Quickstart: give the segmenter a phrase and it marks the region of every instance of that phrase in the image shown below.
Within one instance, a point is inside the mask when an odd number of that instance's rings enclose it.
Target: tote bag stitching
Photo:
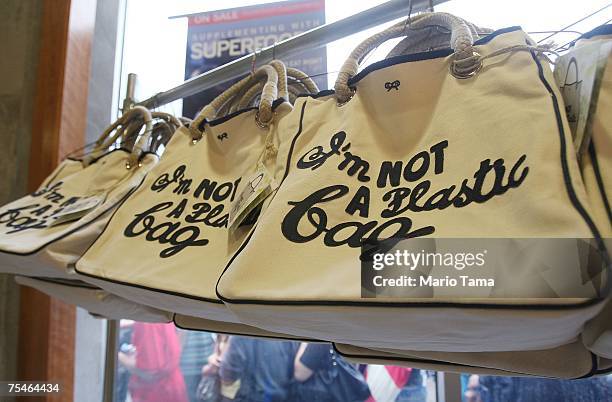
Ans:
[[[538,68],[538,73],[541,81],[551,96],[557,124],[560,142],[560,152],[561,166],[567,193],[573,206],[581,216],[598,242],[601,242],[601,236],[588,213],[582,205],[576,195],[569,169],[567,158],[567,147],[565,135],[565,130],[562,121],[558,100],[551,86],[544,77],[542,65],[533,51],[530,51],[531,54]]]
[[[197,296],[192,295],[179,292],[156,288],[147,286],[123,281],[109,278],[93,274],[80,271],[76,266],[74,271],[81,275],[92,278],[128,287],[129,288],[134,288],[141,289],[167,295],[176,296],[183,298],[188,299],[215,304],[224,304],[220,300]]]
[[[39,281],[57,285],[73,287],[77,288],[95,290],[104,290],[100,288],[86,283],[74,283],[70,281],[63,281],[55,278],[37,277],[32,277],[30,278]]]
[[[597,153],[593,141],[591,141],[588,148],[588,151],[591,158],[593,170],[599,191],[601,197],[608,216],[610,222],[612,222],[612,212],[606,192],[603,183],[603,181],[597,158]]]
[[[266,300],[234,299],[228,298],[219,293],[218,286],[223,276],[234,260],[244,249],[252,237],[254,229],[229,261],[218,280],[216,290],[217,297],[224,302],[231,304],[240,304],[293,306],[349,306],[372,307],[395,307],[399,308],[410,307],[420,307],[443,308],[447,307],[493,309],[526,310],[549,310],[553,311],[560,310],[587,308],[602,301],[605,297],[595,297],[585,301],[577,303],[549,305],[537,304],[507,305],[502,304],[461,302],[386,302],[331,300],[288,300],[280,301]],[[539,78],[551,96],[561,142],[561,161],[564,180],[568,193],[574,195],[572,201],[574,206],[588,225],[598,242],[603,245],[599,233],[592,223],[591,219],[577,199],[570,178],[567,165],[565,135],[559,110],[558,100],[544,76],[542,67],[532,50],[531,55],[537,66]],[[302,132],[304,111],[306,104],[305,100],[301,113],[299,129],[294,138],[288,153],[285,171],[281,185],[289,173],[290,165],[295,143]],[[606,297],[611,291],[610,281],[606,280],[606,286],[604,290]],[[605,262],[609,271],[609,262]]]
[[[309,338],[305,338],[293,337],[293,338],[278,336],[270,336],[258,335],[247,333],[241,333],[225,331],[220,330],[216,329],[206,329],[194,328],[181,325],[177,323],[176,318],[176,314],[173,314],[173,318],[172,320],[175,326],[180,329],[194,331],[219,333],[223,334],[241,336],[245,336],[257,338],[270,339],[278,340],[295,341],[315,343],[326,343],[328,342]]]
[[[332,343],[334,350],[340,355],[347,358],[359,360],[360,359],[374,359],[388,361],[399,361],[411,363],[419,363],[440,364],[454,366],[458,367],[491,369],[504,372],[510,374],[517,374],[529,376],[533,376],[532,374],[516,371],[471,365],[448,362],[439,360],[412,358],[398,356],[396,357],[372,355],[358,355],[341,352],[334,343]],[[597,373],[597,361],[596,356],[592,353],[590,353],[591,357],[591,367],[588,373],[583,376],[577,377],[572,379],[578,379],[587,378]],[[538,377],[547,378],[555,378],[557,377],[542,376],[538,375]]]
[[[565,130],[562,119],[557,97],[550,84],[546,79],[544,75],[542,66],[535,53],[531,51],[531,55],[537,66],[540,79],[551,96],[559,133],[560,141],[561,165],[567,192],[571,202],[576,210],[580,214],[591,231],[596,241],[603,258],[603,262],[607,270],[606,281],[602,297],[595,298],[592,300],[602,300],[610,295],[612,284],[609,279],[611,270],[610,256],[598,230],[591,217],[581,203],[576,194],[573,186],[572,179],[569,169],[567,157],[568,152],[565,135]]]
[[[258,110],[258,108],[256,107],[251,107],[239,110],[238,110],[229,114],[212,120],[208,122],[204,119],[202,123],[200,129],[203,130],[206,123],[211,127],[218,125],[230,120],[231,119],[244,113],[250,112],[251,111]]]
[[[604,369],[596,370],[595,375],[608,374],[612,373],[612,367]]]
[[[603,25],[599,26],[592,30],[586,33],[579,37],[576,41],[580,40],[581,39],[589,39],[598,36],[608,35],[612,34],[612,24],[606,24],[608,25]]]

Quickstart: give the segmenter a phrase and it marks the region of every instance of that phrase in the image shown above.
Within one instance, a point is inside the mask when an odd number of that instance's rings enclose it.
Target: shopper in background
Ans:
[[[278,402],[291,400],[289,393],[293,375],[293,361],[298,343],[286,341],[271,341],[239,336],[231,336],[226,352],[222,355],[220,371],[222,402]]]
[[[118,356],[120,364],[126,368],[131,374],[129,382],[129,390],[132,402],[188,402],[185,384],[179,365],[181,351],[178,335],[173,324],[166,324],[135,322],[133,326],[132,343],[134,349],[126,353],[120,351]]]
[[[370,392],[367,384],[363,376],[354,365],[347,362],[335,353],[330,344],[322,343],[301,343],[294,360],[294,375],[295,381],[292,391],[293,396],[291,401],[300,402],[359,402],[364,401],[370,397]]]
[[[182,348],[180,363],[180,367],[183,374],[184,379],[188,396],[190,402],[198,402],[197,391],[202,375],[202,369],[208,362],[208,358],[213,354],[214,348],[214,341],[212,336],[209,332],[179,330]]]
[[[128,385],[130,377],[130,373],[125,366],[120,364],[117,367],[115,382],[114,397],[113,402],[126,402],[128,391]],[[119,331],[119,353],[129,353],[133,350],[132,340],[133,321],[124,319],[120,320]]]
[[[201,372],[201,379],[197,388],[197,400],[203,402],[217,402],[221,400],[221,382],[219,373],[222,360],[226,350],[229,340],[229,336],[224,334],[216,334],[214,337],[214,346],[213,353],[208,357],[207,364],[202,367]]]

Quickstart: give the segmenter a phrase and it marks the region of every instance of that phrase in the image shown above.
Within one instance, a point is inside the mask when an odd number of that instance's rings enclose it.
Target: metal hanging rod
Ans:
[[[257,51],[256,56],[257,64],[261,65],[269,62],[276,58],[284,58],[308,49],[318,48],[332,42],[362,31],[402,17],[407,17],[410,4],[410,0],[392,0],[378,6],[329,24],[323,25]],[[224,65],[220,66],[190,79],[172,89],[156,94],[138,104],[149,108],[156,108],[177,100],[193,95],[219,84],[239,77],[250,71],[254,54],[248,54]],[[412,12],[415,13],[429,9],[448,0],[412,0]]]

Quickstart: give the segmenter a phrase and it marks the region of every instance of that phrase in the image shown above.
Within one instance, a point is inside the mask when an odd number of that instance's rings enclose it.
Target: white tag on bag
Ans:
[[[261,164],[254,174],[250,176],[244,188],[240,192],[230,207],[228,224],[228,228],[231,232],[238,228],[255,208],[260,205],[263,200],[272,192],[272,180],[271,176],[265,167]]]
[[[97,195],[84,198],[71,205],[68,206],[64,209],[58,213],[54,215],[55,219],[50,226],[52,226],[78,219],[85,215],[103,202],[105,197],[104,195]]]

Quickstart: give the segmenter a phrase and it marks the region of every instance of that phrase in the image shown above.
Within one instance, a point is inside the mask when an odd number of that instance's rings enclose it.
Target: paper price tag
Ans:
[[[68,206],[58,213],[54,215],[55,220],[49,225],[52,226],[78,219],[85,215],[103,202],[105,197],[104,195],[97,195],[84,198],[71,205]]]
[[[261,166],[254,174],[250,176],[244,188],[238,194],[234,201],[230,206],[228,225],[230,232],[238,228],[241,224],[257,206],[259,206],[268,195],[272,193],[272,179],[266,168]]]

